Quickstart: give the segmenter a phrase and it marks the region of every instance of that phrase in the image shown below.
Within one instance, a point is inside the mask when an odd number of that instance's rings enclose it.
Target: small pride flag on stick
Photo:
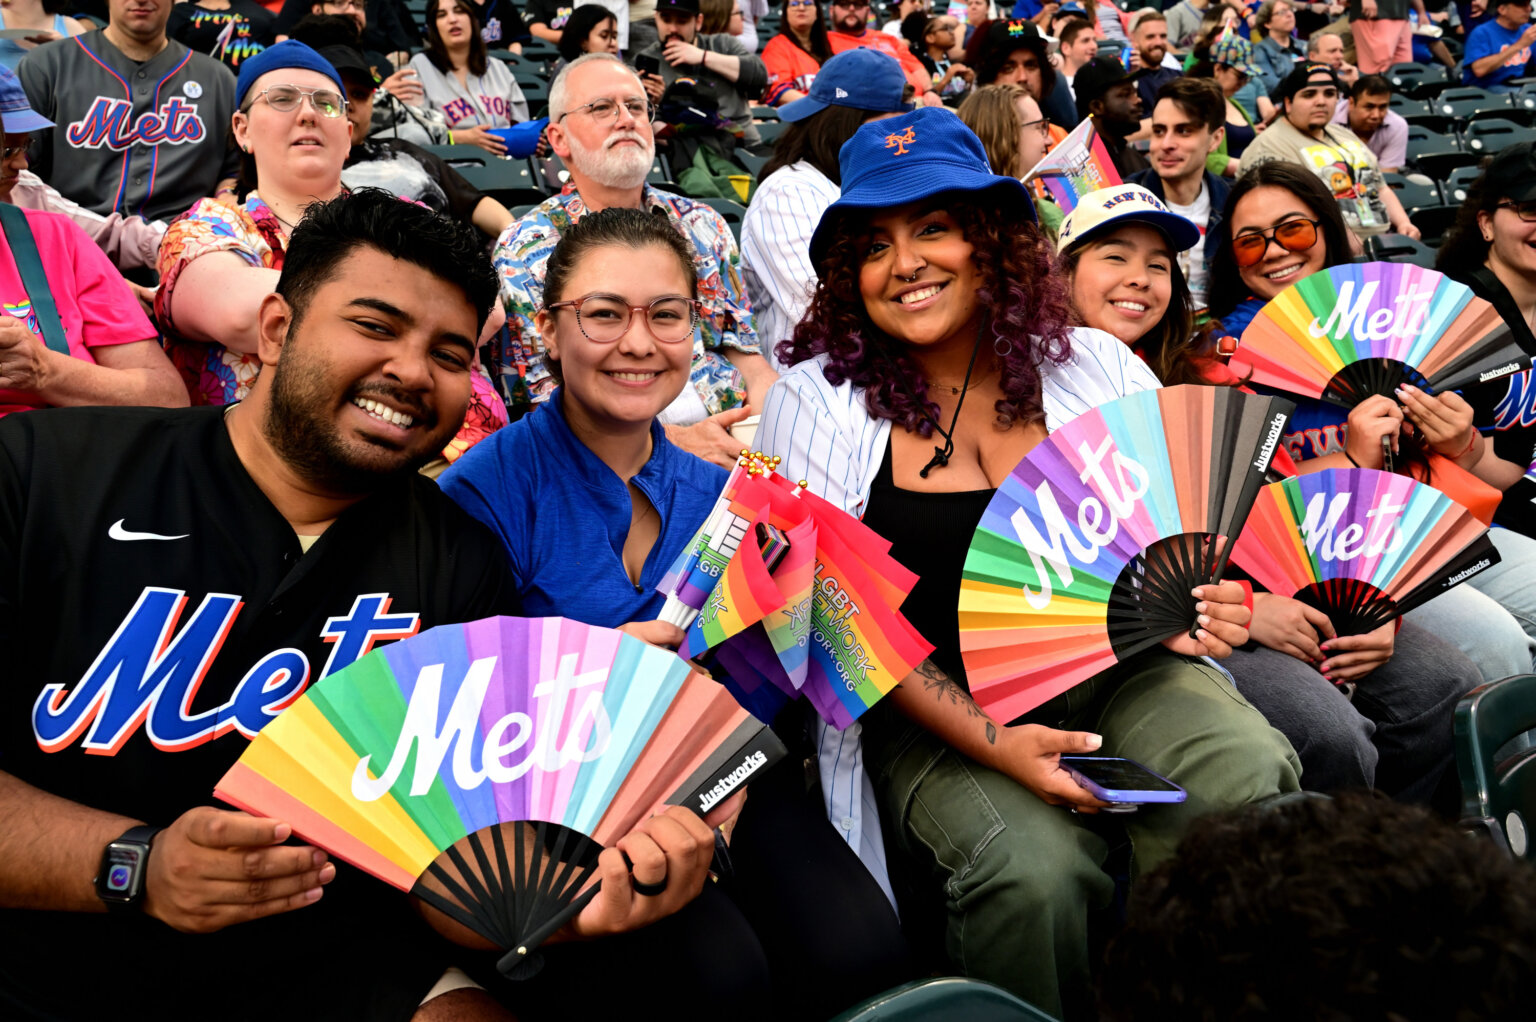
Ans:
[[[1064,214],[1072,211],[1082,196],[1094,191],[1115,186],[1123,183],[1090,117],[1083,121],[1057,144],[1024,178],[1025,184],[1038,179],[1043,183]]]
[[[932,649],[898,611],[917,578],[888,556],[890,544],[848,514],[769,470],[745,473],[727,483],[713,528],[734,533],[738,540],[723,568],[704,573],[715,584],[703,597],[678,654],[688,659],[703,657],[714,675],[759,719],[769,720],[789,701],[804,696],[831,725],[844,729],[906,676]]]

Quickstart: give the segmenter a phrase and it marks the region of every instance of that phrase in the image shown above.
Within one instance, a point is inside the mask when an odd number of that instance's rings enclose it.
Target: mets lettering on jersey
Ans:
[[[83,117],[68,126],[67,137],[70,145],[79,148],[95,149],[105,147],[115,151],[121,151],[137,144],[156,146],[200,141],[206,134],[204,123],[198,114],[198,107],[178,96],[170,98],[155,111],[146,111],[133,120],[131,103],[98,95]]]
[[[159,751],[176,752],[194,748],[234,730],[250,738],[302,695],[311,680],[311,665],[303,651],[291,647],[268,652],[248,669],[226,703],[193,712],[193,702],[245,602],[236,594],[208,593],[180,632],[176,627],[189,599],[182,590],[147,587],[81,679],[72,687],[58,682],[44,686],[33,705],[32,722],[37,742],[44,752],[59,752],[78,741],[87,754],[114,756],[141,726]],[[386,593],[358,595],[346,615],[327,618],[319,634],[324,641],[334,644],[319,677],[344,667],[369,652],[376,642],[413,636],[420,626],[419,614],[389,614],[390,596]]]

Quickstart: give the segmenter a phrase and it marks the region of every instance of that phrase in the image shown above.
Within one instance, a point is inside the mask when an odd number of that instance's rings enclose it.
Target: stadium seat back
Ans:
[[[1467,827],[1485,833],[1517,857],[1536,862],[1536,841],[1532,841],[1529,829],[1536,821],[1536,748],[1524,747],[1498,757],[1506,745],[1536,726],[1536,674],[1509,677],[1477,687],[1461,698],[1454,713],[1454,739],[1457,767],[1463,795],[1462,822]]]
[[[496,158],[486,150],[478,146],[462,144],[436,145],[422,147],[442,159],[457,170],[469,165],[483,166]]]
[[[543,201],[547,196],[537,184],[528,160],[492,158],[483,164],[471,164],[455,168],[471,185],[509,208]]]
[[[1477,166],[1456,168],[1442,186],[1445,200],[1450,203],[1461,203],[1465,201],[1470,188],[1483,171]]]
[[[1491,118],[1470,123],[1466,130],[1466,148],[1480,155],[1491,155],[1510,145],[1536,140],[1536,130],[1502,118]]]
[[[1371,261],[1381,261],[1407,263],[1427,269],[1434,269],[1437,251],[1424,243],[1401,235],[1390,234],[1375,237],[1369,240],[1367,248]]]
[[[1422,207],[1409,211],[1409,220],[1420,230],[1423,242],[1427,245],[1437,247],[1456,219],[1460,206],[1447,204]]]
[[[1384,179],[1397,193],[1399,200],[1405,209],[1410,209],[1441,204],[1443,200],[1440,187],[1432,182],[1427,184],[1407,178],[1399,174],[1385,174]]]
[[[832,1022],[937,1022],[941,1020],[963,1020],[967,1022],[1055,1022],[1054,1017],[1005,991],[982,981],[959,977],[945,977],[913,982],[882,993],[837,1016]]]

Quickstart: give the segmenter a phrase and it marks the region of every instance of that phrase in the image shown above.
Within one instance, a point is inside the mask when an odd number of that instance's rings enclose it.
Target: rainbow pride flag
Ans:
[[[889,556],[890,544],[847,513],[770,471],[727,482],[725,513],[715,525],[725,522],[752,541],[739,543],[687,632],[680,654],[689,659],[705,656],[714,674],[759,719],[770,720],[789,700],[805,697],[827,722],[844,729],[906,676],[932,650],[898,612],[917,578]],[[764,558],[765,525],[777,535],[769,545],[788,545],[771,569]]]
[[[1064,213],[1070,213],[1084,195],[1097,190],[1115,186],[1123,183],[1091,119],[1085,119],[1053,148],[1023,179],[1026,184],[1039,179]]]

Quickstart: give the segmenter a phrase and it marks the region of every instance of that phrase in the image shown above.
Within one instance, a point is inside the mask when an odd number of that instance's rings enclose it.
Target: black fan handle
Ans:
[[[525,939],[505,953],[498,961],[498,971],[509,979],[518,980],[532,978],[542,967],[542,961],[536,953],[536,948],[575,918],[596,896],[601,886],[600,881],[576,898],[548,921],[528,935]]]
[[[1220,584],[1238,536],[1268,472],[1280,438],[1296,407],[1293,402],[1277,398],[1271,398],[1266,415],[1271,420],[1265,438],[1247,472],[1239,495],[1232,522],[1228,524],[1228,539],[1214,563],[1212,583]],[[1188,631],[1189,638],[1196,639],[1199,627],[1198,615]],[[1212,544],[1217,539],[1213,533]]]

